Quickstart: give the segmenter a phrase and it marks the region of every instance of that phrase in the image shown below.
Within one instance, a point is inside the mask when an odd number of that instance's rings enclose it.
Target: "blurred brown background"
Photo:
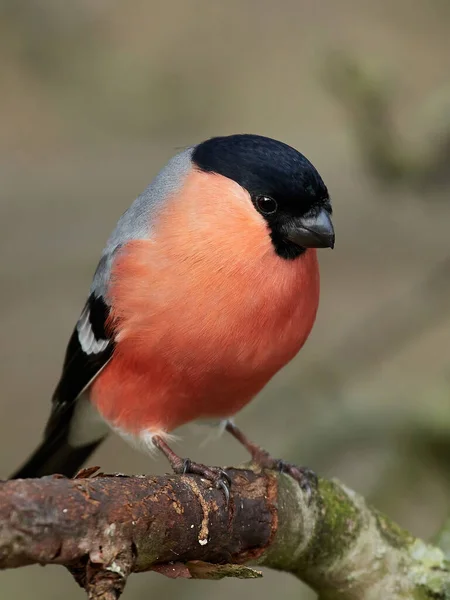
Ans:
[[[334,198],[337,244],[334,252],[321,252],[322,300],[316,328],[302,353],[237,420],[249,435],[276,454],[314,468],[323,475],[339,477],[416,534],[431,537],[450,508],[450,204],[450,41],[450,4],[444,0],[325,0],[158,1],[76,0],[0,1],[0,230],[1,342],[0,472],[5,478],[27,455],[40,439],[67,340],[83,303],[100,251],[119,215],[177,149],[213,135],[250,131],[282,139],[304,152],[320,170]],[[291,577],[267,571],[262,581],[178,582],[151,573],[132,577],[124,597],[130,600],[146,597],[246,598],[253,593],[263,600],[273,597],[312,599],[314,595]],[[0,598],[44,600],[82,598],[82,593],[62,568],[27,568],[0,574]],[[112,437],[91,461],[108,471],[165,472],[167,465],[141,455]],[[203,434],[187,431],[179,451],[212,464],[236,464],[246,456],[229,437],[200,446]]]

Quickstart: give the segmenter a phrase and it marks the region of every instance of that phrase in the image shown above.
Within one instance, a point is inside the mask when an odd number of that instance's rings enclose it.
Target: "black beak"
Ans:
[[[301,218],[292,223],[286,233],[286,238],[300,247],[309,248],[333,248],[335,241],[334,229],[332,223],[329,213],[323,208],[317,216]]]

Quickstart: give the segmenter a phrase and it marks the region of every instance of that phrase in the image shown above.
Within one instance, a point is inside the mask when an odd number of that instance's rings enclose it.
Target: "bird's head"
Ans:
[[[263,136],[244,134],[212,138],[200,144],[193,149],[192,158],[195,168],[206,173],[222,175],[236,182],[248,192],[255,210],[265,219],[275,251],[282,258],[292,260],[304,253],[307,248],[333,248],[335,237],[331,218],[332,210],[328,191],[321,177],[313,165],[298,151],[286,144]]]

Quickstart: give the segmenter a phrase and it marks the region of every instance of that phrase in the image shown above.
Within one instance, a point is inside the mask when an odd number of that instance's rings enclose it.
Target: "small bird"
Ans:
[[[248,439],[231,420],[303,346],[314,324],[319,300],[319,271],[316,248],[333,248],[335,238],[331,218],[332,210],[328,190],[316,169],[300,152],[282,142],[258,135],[242,134],[211,138],[174,156],[119,220],[101,255],[85,305],[68,344],[62,374],[52,399],[52,409],[41,445],[13,478],[30,478],[56,473],[73,476],[111,430],[144,450],[160,449],[177,473],[199,473],[228,493],[227,475],[221,470],[181,458],[170,449],[171,432],[186,423],[207,420],[219,423],[250,451],[253,461],[267,468],[279,467],[307,487],[309,471],[278,461]]]

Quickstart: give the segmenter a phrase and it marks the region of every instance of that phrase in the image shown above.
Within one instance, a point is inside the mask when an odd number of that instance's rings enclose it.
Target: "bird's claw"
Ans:
[[[226,483],[230,488],[232,484],[232,479],[224,469],[219,469],[221,478],[226,481]]]
[[[222,490],[224,494],[227,508],[228,508],[230,499],[230,492],[227,482],[226,484],[223,480],[219,480],[216,484],[217,489],[222,489]]]
[[[281,459],[275,459],[268,453],[258,448],[253,457],[253,461],[263,469],[276,470],[292,477],[298,483],[305,494],[307,503],[310,504],[313,494],[313,492],[317,490],[318,484],[318,478],[315,472],[306,467],[301,467],[285,461]]]
[[[317,490],[318,484],[318,478],[316,473],[312,470],[306,467],[300,467],[282,460],[276,460],[275,465],[279,472],[287,474],[297,481],[305,494],[307,503],[309,504],[312,498],[313,492]]]
[[[194,462],[189,459],[184,459],[183,461],[182,474],[193,474],[198,475],[209,481],[218,489],[223,491],[225,498],[227,507],[229,506],[230,496],[230,488],[232,484],[232,480],[225,470],[218,467],[210,467]]]
[[[217,480],[215,484],[217,489],[222,489],[225,497],[227,509],[228,508],[230,499],[230,495],[231,479],[225,471],[221,469],[221,477]]]
[[[186,458],[184,459],[183,460],[183,465],[182,474],[186,474],[190,472],[190,469],[192,462],[190,459]]]

